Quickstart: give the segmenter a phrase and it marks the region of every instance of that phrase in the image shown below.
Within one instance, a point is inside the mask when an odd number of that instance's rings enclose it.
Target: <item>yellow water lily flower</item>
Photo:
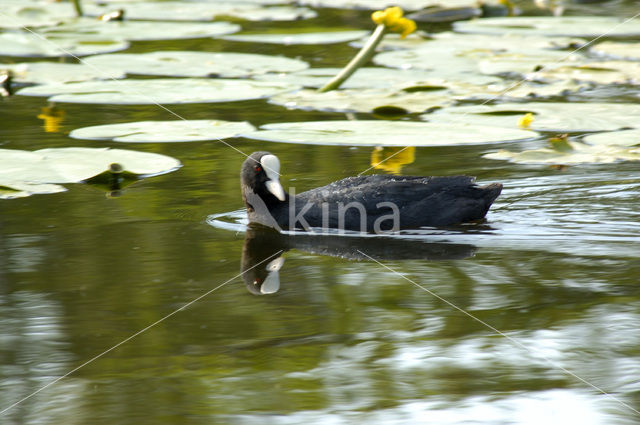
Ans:
[[[376,11],[372,13],[371,17],[374,23],[385,26],[389,31],[400,33],[402,38],[404,38],[409,34],[416,30],[417,26],[413,20],[403,17],[403,10],[399,7],[396,6],[387,8],[383,11]]]
[[[530,127],[530,124],[534,121],[534,117],[533,113],[529,112],[530,113],[525,114],[519,121],[518,123],[519,127],[526,129]]]
[[[64,110],[61,109],[54,106],[48,107],[42,107],[41,114],[37,115],[37,118],[44,120],[44,131],[50,133],[54,133],[60,131],[61,124],[64,120],[66,114]]]
[[[393,174],[400,174],[401,171],[404,165],[410,164],[415,161],[415,147],[411,146],[409,147],[376,147],[371,154],[371,164],[374,168],[389,172]]]

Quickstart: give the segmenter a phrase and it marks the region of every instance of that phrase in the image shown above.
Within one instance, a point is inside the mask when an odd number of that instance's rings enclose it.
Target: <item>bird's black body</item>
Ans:
[[[292,195],[280,191],[280,199],[268,190],[265,183],[268,179],[262,167],[256,167],[264,156],[275,157],[267,152],[255,152],[244,162],[241,174],[243,197],[247,206],[250,221],[284,229],[299,228],[333,228],[337,229],[374,232],[425,227],[445,226],[482,219],[495,199],[500,195],[502,184],[492,184],[482,187],[476,186],[474,177],[462,176],[440,177],[424,177],[381,175],[370,175],[346,178],[322,187]]]

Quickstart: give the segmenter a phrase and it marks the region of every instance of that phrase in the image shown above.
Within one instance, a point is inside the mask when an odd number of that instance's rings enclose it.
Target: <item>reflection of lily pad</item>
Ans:
[[[640,129],[633,129],[631,130],[625,130],[613,132],[604,132],[585,136],[583,139],[586,143],[593,145],[610,145],[632,147],[640,147]]]
[[[94,54],[111,52],[123,50],[129,47],[129,43],[117,37],[104,37],[68,34],[54,35],[38,35],[25,31],[13,31],[0,34],[0,55],[8,56],[31,57],[85,56]]]
[[[453,107],[444,109],[431,114],[421,115],[422,118],[431,122],[456,123],[498,126],[510,128],[517,128],[519,120],[529,112],[535,114],[530,129],[537,131],[562,132],[583,132],[592,131],[615,130],[640,124],[640,105],[633,104],[611,103],[507,103],[495,105],[480,105]]]
[[[27,62],[12,65],[4,64],[0,64],[0,70],[6,69],[11,71],[15,82],[35,83],[40,84],[57,83],[103,79],[115,79],[124,78],[125,74],[117,70],[109,70],[102,68],[98,69],[82,64],[78,64],[47,62]]]
[[[454,23],[454,30],[459,32],[489,34],[514,35],[566,36],[589,38],[601,37],[605,33],[608,37],[616,36],[623,36],[628,37],[640,35],[640,21],[632,20],[621,25],[622,20],[614,17],[572,16],[560,16],[558,17],[509,17],[478,19],[470,21],[462,21]]]
[[[269,99],[270,103],[281,105],[291,109],[316,110],[339,112],[378,112],[385,114],[399,115],[409,113],[420,113],[432,108],[437,108],[452,103],[451,94],[447,89],[410,93],[401,91],[393,92],[376,89],[366,90],[360,89],[356,90],[349,89],[345,90],[337,90],[321,93],[314,90],[302,90],[295,92],[276,95]]]
[[[230,34],[241,30],[239,25],[223,22],[164,22],[158,21],[154,22],[134,21],[112,21],[104,22],[89,18],[81,18],[53,27],[44,28],[40,31],[46,36],[67,37],[73,37],[77,39],[96,37],[125,39],[126,40],[158,40],[183,39],[220,36]],[[155,7],[160,8],[157,2]]]
[[[530,138],[537,136],[535,132],[521,130],[458,124],[453,125],[434,123],[414,122],[404,121],[365,120],[361,121],[326,121],[279,123],[263,125],[261,130],[241,135],[248,138],[276,142],[329,145],[390,146],[438,146],[489,143],[503,141],[512,141]]]
[[[519,152],[514,152],[506,150],[502,150],[484,155],[485,158],[500,160],[507,160],[515,163],[528,164],[542,164],[565,165],[585,163],[609,163],[626,160],[635,161],[640,160],[640,148],[628,148],[610,145],[592,145],[576,142],[567,142],[570,148],[569,150],[558,150],[551,148],[544,148]]]
[[[226,40],[233,41],[257,43],[267,43],[288,45],[303,44],[313,44],[311,45],[339,43],[360,39],[371,32],[364,30],[354,30],[352,31],[325,31],[305,33],[272,33],[250,34],[236,34],[223,37]]]
[[[104,172],[109,169],[110,164],[117,163],[123,166],[126,172],[137,175],[155,175],[173,171],[181,166],[178,160],[164,155],[116,149],[100,148],[53,148],[37,150],[33,152],[29,151],[6,149],[0,149],[0,198],[10,198],[24,196],[36,193],[53,193],[63,191],[62,187],[51,183],[74,183],[89,179]]]
[[[625,59],[640,60],[640,42],[620,42],[606,41],[595,46],[590,50],[598,54],[614,57],[612,58]]]
[[[116,5],[112,4],[106,6],[86,5],[86,14],[90,16],[98,16],[111,11],[116,7],[124,10],[127,19],[142,20],[206,21],[210,21],[219,16],[225,16],[254,21],[287,21],[313,18],[317,16],[316,12],[307,8],[286,6],[280,6],[266,7],[257,3],[225,1],[215,1],[211,2],[177,1],[147,2],[142,1],[134,2],[128,2]]]
[[[381,10],[391,5],[399,6],[406,11],[420,10],[432,6],[463,7],[475,7],[478,1],[472,0],[395,0],[391,2],[387,0],[300,0],[298,3],[315,7],[339,8],[343,9],[348,8],[372,10]]]
[[[191,51],[157,51],[148,53],[122,54],[114,54],[94,56],[85,59],[86,63],[99,69],[118,69],[130,74],[137,74],[167,76],[204,77],[213,75],[230,78],[243,77],[271,72],[281,73],[298,71],[308,68],[307,63],[300,60],[277,56],[242,53],[215,53]]]
[[[102,125],[86,127],[74,130],[68,136],[78,139],[103,140],[112,140],[116,142],[131,142],[135,143],[156,142],[185,142],[211,140],[217,140],[236,136],[237,134],[254,130],[253,126],[246,122],[235,122],[212,120],[180,120],[176,121],[149,121]]]
[[[220,79],[208,79],[186,78],[184,79],[166,79],[114,80],[99,82],[87,82],[56,84],[50,84],[24,88],[16,93],[20,95],[43,96],[50,96],[50,101],[59,102],[82,103],[129,104],[157,104],[202,103],[235,101],[262,98],[297,88],[279,84],[255,81]]]

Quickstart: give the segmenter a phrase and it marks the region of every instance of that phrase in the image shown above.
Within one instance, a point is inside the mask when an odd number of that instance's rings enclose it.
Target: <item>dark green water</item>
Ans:
[[[130,145],[72,140],[64,133],[88,125],[174,117],[157,107],[63,105],[67,116],[61,133],[45,133],[38,117],[45,99],[16,96],[0,102],[0,147],[31,150],[48,147],[105,146],[168,154],[185,164],[178,172],[144,180],[127,188],[121,197],[107,198],[102,190],[86,185],[67,185],[68,192],[0,201],[0,411],[66,374],[73,372],[2,414],[0,424],[350,424],[354,423],[505,424],[638,424],[640,401],[640,179],[637,163],[575,166],[562,170],[482,159],[495,145],[416,149],[416,161],[403,169],[403,173],[432,175],[471,174],[483,182],[503,181],[505,189],[483,224],[452,230],[427,231],[394,239],[374,238],[354,239],[338,250],[334,237],[294,238],[280,273],[280,291],[266,296],[254,296],[239,277],[245,233],[209,225],[206,217],[242,209],[238,172],[243,156],[220,142]],[[361,172],[370,166],[371,148],[290,145],[231,139],[229,143],[245,153],[266,149],[281,157],[284,188],[295,186],[297,192]],[[169,107],[184,118],[246,120],[257,126],[268,122],[345,118],[343,114],[291,111],[259,101]],[[317,66],[343,64],[355,52],[347,46],[281,48],[267,46],[257,51],[299,56]],[[257,52],[255,46],[206,40],[133,44],[133,52],[169,48]],[[362,13],[324,12],[320,19],[341,18],[340,24],[367,27]],[[616,91],[601,90],[596,101],[617,101]],[[358,250],[381,260],[351,259]],[[126,340],[103,356],[83,364]]]

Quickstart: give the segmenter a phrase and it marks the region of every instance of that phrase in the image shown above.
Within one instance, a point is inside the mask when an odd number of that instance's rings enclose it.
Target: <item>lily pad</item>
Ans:
[[[548,81],[577,81],[590,82],[600,84],[636,84],[640,83],[640,62],[616,61],[602,62],[591,62],[580,65],[562,66],[547,70],[543,70],[527,76],[527,78]]]
[[[299,71],[307,68],[309,64],[300,60],[277,56],[243,53],[215,53],[191,51],[158,51],[147,53],[98,55],[90,57],[85,60],[87,64],[99,69],[120,70],[130,74],[138,74],[164,76],[205,77],[213,75],[230,78],[238,78],[271,72],[282,73]]]
[[[236,34],[222,37],[223,39],[231,41],[258,43],[265,43],[289,45],[306,44],[316,45],[321,44],[327,44],[340,43],[355,40],[370,34],[370,31],[362,30],[355,30],[351,31],[325,31],[305,33],[272,33]]]
[[[588,135],[583,138],[583,141],[591,145],[623,146],[630,147],[640,147],[640,129],[632,129],[630,130],[626,130],[611,132],[605,132]]]
[[[551,132],[581,132],[615,130],[640,124],[640,105],[616,103],[581,103],[531,102],[529,103],[507,103],[495,105],[479,105],[452,107],[437,111],[431,114],[422,115],[421,118],[430,122],[457,123],[497,126],[517,129],[519,120],[527,113],[531,113],[535,116],[530,126],[531,130]]]
[[[506,150],[502,150],[484,155],[485,158],[500,160],[507,160],[515,163],[526,164],[540,164],[563,165],[590,163],[609,163],[621,161],[636,161],[640,160],[640,148],[627,148],[619,146],[609,145],[593,145],[568,141],[569,150],[558,150],[551,148],[544,148],[519,152],[514,152]]]
[[[20,89],[16,94],[34,96],[47,96],[52,102],[85,103],[116,104],[167,104],[224,102],[263,98],[282,92],[298,88],[282,84],[254,81],[223,79],[205,79],[193,78],[177,79],[134,79],[113,80],[98,82],[85,82],[42,85]]]
[[[478,1],[472,0],[397,0],[390,2],[387,0],[299,0],[300,4],[317,7],[349,9],[381,10],[391,5],[397,6],[401,7],[404,11],[411,11],[418,10],[433,6],[460,7],[475,7]]]
[[[451,125],[447,124],[403,121],[365,120],[361,121],[326,121],[279,123],[263,125],[260,130],[242,135],[247,138],[276,142],[324,145],[386,146],[442,146],[489,143],[520,140],[535,137],[537,133],[523,130],[460,124]]]
[[[354,88],[365,89],[375,88],[380,89],[392,88],[401,89],[405,88],[414,91],[427,91],[447,88],[455,86],[455,82],[435,77],[432,72],[421,70],[402,70],[377,67],[365,67],[359,69],[341,85],[341,89],[350,89]],[[254,77],[262,81],[275,81],[280,82],[284,81],[306,87],[318,88],[323,86],[342,70],[340,68],[312,68],[286,75],[278,74],[267,74]],[[497,78],[487,77],[483,79],[486,84],[500,82]]]
[[[0,14],[0,28],[11,29],[20,29],[26,27],[32,28],[57,24],[65,20],[75,17],[75,11],[71,2],[61,3],[55,3],[48,1],[20,0],[2,0],[2,10]]]
[[[127,19],[142,20],[193,21],[210,21],[219,16],[231,17],[239,19],[254,21],[288,21],[315,18],[318,14],[310,9],[302,7],[282,6],[276,6],[266,7],[256,2],[241,1],[237,2],[227,1],[202,2],[188,1],[162,1],[160,6],[158,2],[137,1],[139,2],[124,2],[120,4],[96,5],[89,4],[85,8],[85,13],[89,16],[99,16],[114,10],[114,6],[123,10]]]
[[[420,113],[433,108],[439,108],[452,103],[451,92],[442,88],[440,90],[430,91],[419,91],[414,93],[374,89],[367,90],[357,89],[336,90],[323,93],[319,93],[315,90],[304,90],[288,93],[281,93],[270,98],[269,103],[281,105],[291,109],[314,110],[337,112],[377,112],[383,114],[400,115],[410,113]]]
[[[13,198],[38,193],[53,193],[66,190],[62,187],[54,183],[76,183],[91,178],[104,172],[109,169],[110,164],[117,163],[123,166],[125,171],[142,177],[152,175],[162,174],[176,170],[182,165],[178,160],[164,155],[117,149],[101,148],[53,148],[33,151],[6,149],[0,149],[0,198]]]
[[[486,74],[524,73],[533,71],[539,66],[554,66],[561,61],[578,62],[584,58],[579,54],[571,55],[566,51],[559,50],[572,44],[582,44],[582,40],[568,38],[554,39],[537,36],[514,36],[475,35],[457,34],[448,32],[435,35],[432,39],[428,39],[415,43],[409,48],[383,52],[375,56],[373,60],[376,64],[393,68],[430,70],[439,77],[472,82],[479,72]]]
[[[123,72],[116,70],[110,70],[102,68],[98,69],[84,64],[77,64],[46,62],[27,62],[16,64],[0,64],[0,70],[11,70],[14,81],[24,83],[30,83],[43,84],[106,79],[118,79],[126,77]]]
[[[43,57],[82,56],[123,50],[129,47],[129,43],[116,36],[108,37],[69,34],[49,35],[36,34],[25,31],[12,31],[0,33],[0,55],[5,56],[32,57]]]
[[[230,34],[240,30],[241,26],[225,22],[168,22],[158,21],[154,22],[138,21],[112,21],[104,22],[89,18],[79,18],[57,26],[44,28],[40,30],[45,37],[63,37],[72,38],[76,40],[89,39],[97,37],[123,39],[132,41],[153,40],[167,40],[212,37]],[[156,2],[156,8],[161,8]]]
[[[560,16],[556,17],[511,17],[489,18],[455,22],[453,27],[455,31],[467,33],[513,35],[534,35],[550,37],[564,36],[573,37],[593,38],[600,37],[604,34],[608,37],[631,37],[640,35],[640,20],[632,20],[623,24],[623,20],[614,17],[594,16]]]
[[[623,59],[640,60],[640,42],[621,42],[605,41],[591,48],[591,51],[597,54],[608,56],[618,59]]]
[[[235,136],[240,133],[249,132],[255,129],[252,125],[246,122],[234,122],[214,120],[180,120],[176,121],[148,121],[114,124],[102,125],[80,128],[72,131],[68,136],[78,139],[103,140],[111,140],[115,142],[143,143],[174,142],[186,142],[212,140],[218,140]]]

